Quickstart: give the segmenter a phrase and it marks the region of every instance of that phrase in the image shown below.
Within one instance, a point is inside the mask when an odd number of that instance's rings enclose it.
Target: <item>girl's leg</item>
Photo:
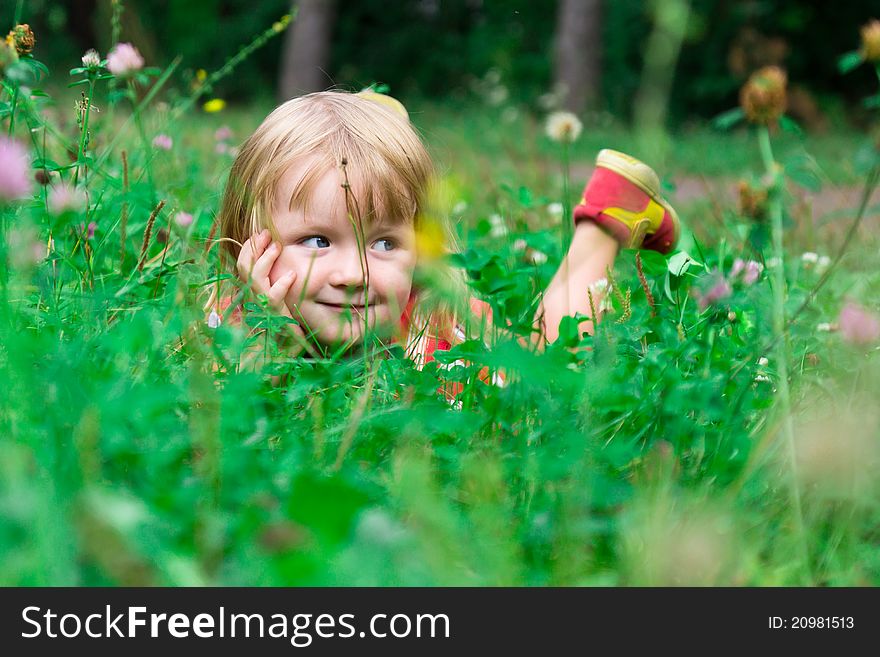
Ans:
[[[660,183],[657,174],[645,164],[623,153],[606,149],[598,154],[594,172],[584,191],[581,202],[574,209],[575,233],[569,250],[547,290],[534,322],[548,341],[557,340],[559,323],[563,316],[580,313],[592,319],[581,323],[580,328],[592,333],[594,321],[598,321],[599,308],[607,286],[596,285],[606,277],[606,270],[612,268],[620,245],[630,248],[645,248],[668,254],[674,247],[680,234],[679,219],[673,208],[660,196]],[[593,298],[591,310],[590,290]]]
[[[551,342],[557,340],[559,323],[563,317],[577,313],[592,316],[588,291],[592,291],[593,303],[598,316],[606,285],[596,283],[606,280],[606,271],[613,268],[619,245],[617,239],[607,233],[594,223],[586,221],[577,222],[571,245],[564,259],[546,291],[535,321],[540,324],[545,339]],[[580,331],[593,332],[593,321],[585,321],[580,324]]]

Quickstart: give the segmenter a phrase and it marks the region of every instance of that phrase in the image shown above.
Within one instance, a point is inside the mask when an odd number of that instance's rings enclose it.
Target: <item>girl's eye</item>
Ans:
[[[327,248],[331,245],[328,239],[322,236],[312,236],[302,240],[300,243],[304,246],[311,248],[320,249]]]
[[[378,240],[373,244],[373,248],[379,251],[390,251],[394,249],[395,245],[393,241],[389,239],[384,238]]]

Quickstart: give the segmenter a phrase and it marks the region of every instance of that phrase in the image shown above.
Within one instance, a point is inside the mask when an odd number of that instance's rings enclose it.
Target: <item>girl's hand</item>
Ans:
[[[264,294],[268,299],[270,305],[278,314],[292,318],[291,309],[287,306],[285,299],[296,278],[296,271],[290,270],[284,274],[272,285],[269,279],[269,273],[281,252],[281,247],[279,243],[271,241],[271,234],[267,228],[247,240],[242,247],[236,264],[238,275],[243,281],[248,282],[255,294]]]

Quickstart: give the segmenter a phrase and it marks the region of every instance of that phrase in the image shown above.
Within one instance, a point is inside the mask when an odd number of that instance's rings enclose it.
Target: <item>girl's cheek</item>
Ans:
[[[278,257],[270,270],[269,275],[270,284],[274,284],[283,274],[291,270],[297,271],[297,278],[299,278],[299,272],[294,258],[288,247],[284,247],[280,256]]]

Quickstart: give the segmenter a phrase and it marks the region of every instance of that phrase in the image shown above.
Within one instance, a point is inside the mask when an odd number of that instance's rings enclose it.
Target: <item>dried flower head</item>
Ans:
[[[841,310],[838,319],[838,323],[841,335],[845,341],[855,345],[868,345],[878,341],[880,337],[880,318],[876,315],[853,301],[848,301]]]
[[[89,68],[96,68],[100,66],[101,61],[99,53],[94,49],[89,49],[82,57],[82,63],[84,67]]]
[[[871,62],[880,62],[880,20],[874,19],[861,27],[861,47],[860,52],[865,60]]]
[[[748,120],[754,123],[765,125],[775,124],[785,111],[787,103],[786,89],[787,75],[783,70],[775,66],[767,66],[755,72],[741,89],[740,94],[740,104]]]
[[[34,178],[37,183],[43,186],[48,185],[52,180],[52,174],[48,170],[44,169],[39,169],[34,173]]]
[[[545,128],[547,136],[554,141],[561,143],[572,143],[578,139],[582,131],[582,123],[573,113],[565,111],[553,112],[548,116]]]
[[[768,193],[766,189],[754,187],[744,180],[742,180],[737,184],[739,212],[742,216],[757,220],[762,220],[766,218],[767,208]]]
[[[28,24],[18,24],[7,34],[7,42],[15,49],[16,53],[20,56],[26,55],[31,53],[36,42],[35,36]]]
[[[144,59],[136,48],[131,43],[118,43],[109,53],[107,59],[107,67],[109,71],[115,75],[124,76],[129,75],[143,68],[144,64]]]
[[[0,135],[0,200],[14,200],[26,197],[30,194],[32,183],[30,175],[30,158],[26,149],[20,143]]]

